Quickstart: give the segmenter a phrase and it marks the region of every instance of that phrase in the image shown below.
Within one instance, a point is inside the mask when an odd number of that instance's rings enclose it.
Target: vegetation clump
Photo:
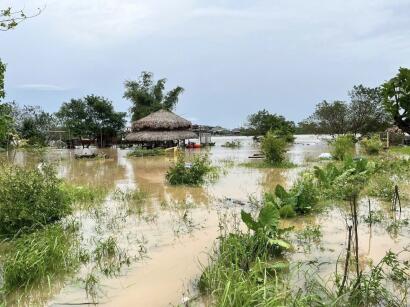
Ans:
[[[186,162],[184,154],[180,153],[178,156],[177,161],[173,166],[171,166],[166,175],[167,181],[172,185],[199,185],[204,183],[207,176],[216,176],[217,172],[216,167],[212,166],[209,157],[206,155],[196,155],[191,163]]]
[[[348,157],[353,155],[354,147],[353,136],[351,135],[342,135],[337,137],[330,143],[332,150],[331,152],[334,159],[339,160],[343,160]]]
[[[150,149],[138,147],[129,152],[128,155],[130,157],[135,157],[154,156],[159,156],[167,154],[165,150],[161,148],[156,148]]]
[[[365,152],[369,155],[378,155],[383,148],[383,144],[380,139],[380,136],[376,135],[373,135],[372,137],[364,139],[361,143],[364,148]]]
[[[55,222],[72,212],[70,199],[61,187],[61,180],[57,177],[56,173],[51,166],[44,165],[39,169],[25,169],[17,166],[1,165],[0,168],[0,235],[7,236],[12,236],[19,232],[29,232],[48,224]]]
[[[224,142],[226,143],[222,145],[222,147],[231,148],[240,148],[241,146],[241,142],[238,140],[232,140],[234,141],[230,141]]]
[[[274,205],[267,203],[261,208],[257,219],[253,218],[251,214],[242,211],[241,216],[249,231],[245,234],[237,230],[233,233],[221,237],[219,247],[216,253],[217,258],[204,270],[199,281],[199,288],[202,294],[211,295],[217,306],[254,306],[269,302],[274,302],[277,298],[271,295],[277,288],[265,288],[269,297],[263,294],[264,282],[275,278],[282,271],[287,270],[288,266],[285,262],[273,262],[274,258],[290,248],[290,244],[283,239],[283,235],[286,230],[279,228],[279,212]]]
[[[274,204],[279,211],[281,218],[290,218],[299,215],[304,215],[310,213],[317,206],[319,198],[317,188],[313,180],[313,178],[310,174],[306,174],[300,178],[288,192],[280,185],[276,186],[274,193],[266,193],[263,201]]]
[[[86,185],[88,186],[84,186],[74,185],[67,182],[61,182],[61,188],[66,194],[70,200],[71,204],[87,205],[91,205],[95,204],[100,203],[104,200],[108,192],[105,188],[101,187]]]
[[[327,198],[346,199],[355,195],[358,195],[361,190],[366,186],[370,177],[376,170],[376,163],[363,158],[359,159],[354,159],[350,158],[340,163],[330,163],[321,168],[315,165],[313,172],[317,180],[318,187],[323,193],[323,197]]]
[[[281,138],[277,137],[272,131],[268,131],[264,137],[261,144],[261,150],[265,157],[266,162],[272,165],[279,165],[285,161],[286,145],[287,147],[286,141]]]

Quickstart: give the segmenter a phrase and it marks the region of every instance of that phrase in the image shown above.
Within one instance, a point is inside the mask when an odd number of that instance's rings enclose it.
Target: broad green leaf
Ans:
[[[283,187],[284,186],[282,186],[278,184],[279,185],[276,185],[275,191],[275,195],[280,199],[283,201],[289,197],[289,195]]]
[[[269,202],[265,204],[265,205],[260,211],[258,219],[258,224],[259,222],[260,227],[271,226],[276,227],[278,223],[279,219],[279,213],[277,209],[272,203]]]
[[[290,244],[280,239],[269,239],[269,241],[268,241],[270,245],[275,245],[281,247],[285,249],[289,249],[290,248]]]
[[[257,224],[252,217],[251,214],[248,213],[243,210],[241,210],[241,217],[242,221],[246,224],[248,228],[255,231],[257,228]]]

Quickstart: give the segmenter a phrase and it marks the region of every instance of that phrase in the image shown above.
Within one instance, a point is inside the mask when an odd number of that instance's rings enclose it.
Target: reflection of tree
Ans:
[[[74,159],[74,153],[70,150],[70,156],[66,159],[62,160],[59,167],[59,171],[64,178],[71,183],[82,185],[91,185],[106,188],[110,190],[114,188],[116,181],[125,179],[125,167],[119,164],[118,163],[118,157],[115,149],[105,150],[109,157],[109,159],[93,160],[78,160]]]
[[[277,184],[279,184],[285,187],[289,186],[289,181],[292,181],[292,178],[288,178],[288,176],[286,175],[292,176],[288,170],[280,169],[260,169],[258,170],[262,173],[261,184],[263,191],[267,192],[272,191],[274,190]]]
[[[146,157],[144,158],[130,158],[129,160],[132,165],[134,171],[135,181],[138,187],[142,190],[149,193],[153,197],[157,197],[160,201],[179,202],[191,201],[196,204],[208,204],[209,197],[203,187],[170,186],[166,182],[165,175],[170,165],[170,161],[173,158],[165,157]]]

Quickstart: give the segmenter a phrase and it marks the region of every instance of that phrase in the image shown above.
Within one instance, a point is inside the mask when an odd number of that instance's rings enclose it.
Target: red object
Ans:
[[[201,148],[201,144],[195,144],[197,143],[193,144],[193,148]]]

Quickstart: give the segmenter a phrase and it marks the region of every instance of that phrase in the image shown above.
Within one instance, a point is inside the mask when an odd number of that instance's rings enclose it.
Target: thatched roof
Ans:
[[[163,141],[167,141],[182,140],[194,138],[197,138],[197,136],[194,132],[186,130],[171,130],[167,131],[151,130],[146,130],[142,131],[138,131],[130,133],[125,137],[126,141],[133,142],[142,142]]]
[[[147,130],[181,130],[190,129],[192,125],[191,122],[177,115],[172,112],[165,110],[160,110],[132,123],[132,131]]]

